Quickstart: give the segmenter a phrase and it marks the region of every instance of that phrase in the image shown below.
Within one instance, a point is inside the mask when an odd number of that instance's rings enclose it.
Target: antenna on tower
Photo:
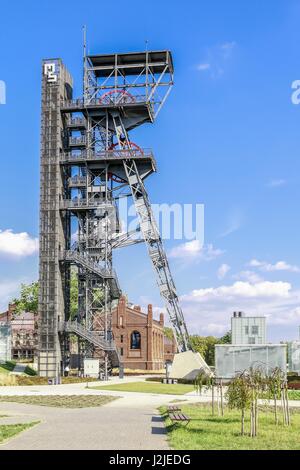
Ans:
[[[86,36],[86,25],[83,25],[83,66],[83,97],[85,101],[86,91],[87,80],[86,65],[86,52],[87,46],[86,41],[87,43]]]
[[[86,25],[83,25],[83,56],[85,60],[86,54]]]

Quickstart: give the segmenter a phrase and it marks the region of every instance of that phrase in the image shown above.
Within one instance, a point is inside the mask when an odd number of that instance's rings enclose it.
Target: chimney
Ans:
[[[160,313],[160,318],[159,322],[162,327],[164,326],[164,314],[162,313]]]
[[[153,320],[153,313],[152,304],[149,304],[148,307],[148,324],[151,324]]]

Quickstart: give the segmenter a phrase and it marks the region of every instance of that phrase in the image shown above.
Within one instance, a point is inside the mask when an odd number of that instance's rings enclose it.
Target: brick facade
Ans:
[[[166,360],[165,355],[164,319],[164,315],[161,312],[159,321],[153,319],[152,305],[148,305],[148,309],[147,313],[142,312],[140,307],[128,305],[126,297],[122,296],[119,301],[117,308],[113,311],[112,320],[112,329],[115,341],[121,355],[125,368],[145,370],[159,370],[164,369]]]

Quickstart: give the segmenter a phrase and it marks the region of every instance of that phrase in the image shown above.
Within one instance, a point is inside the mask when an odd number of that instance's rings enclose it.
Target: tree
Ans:
[[[199,352],[206,362],[207,364],[212,366],[214,365],[215,357],[215,345],[219,343],[219,339],[215,337],[212,336],[204,337],[196,335],[192,335],[190,338],[191,340],[191,344],[194,350],[194,351]]]
[[[37,281],[30,284],[21,284],[20,292],[20,296],[18,298],[14,298],[11,303],[15,305],[15,311],[17,315],[23,312],[31,312],[37,315],[38,311],[38,304],[39,286],[39,282]],[[70,313],[72,319],[78,313],[78,280],[77,273],[73,270],[71,271],[70,290]]]
[[[74,318],[78,313],[78,279],[77,272],[73,269],[71,270],[70,285],[70,315],[71,319],[75,319]]]
[[[230,330],[229,332],[227,332],[224,336],[219,339],[219,344],[231,344],[232,340],[232,335]]]
[[[168,327],[164,327],[163,332],[164,330],[164,336],[168,338],[169,340],[173,340],[174,336],[174,334],[172,328]]]
[[[207,344],[206,339],[207,338],[196,335],[192,335],[190,338],[191,345],[194,351],[198,352],[202,355],[201,356],[205,357],[207,350]]]
[[[248,383],[244,374],[240,374],[231,381],[228,387],[226,394],[227,402],[229,409],[237,409],[241,411],[241,435],[243,436],[245,433],[245,411],[251,407],[251,403],[252,395]]]
[[[38,304],[39,282],[34,282],[28,285],[21,283],[20,296],[21,297],[13,299],[12,303],[15,304],[15,312],[18,314],[25,311],[30,312],[37,314],[38,310]]]

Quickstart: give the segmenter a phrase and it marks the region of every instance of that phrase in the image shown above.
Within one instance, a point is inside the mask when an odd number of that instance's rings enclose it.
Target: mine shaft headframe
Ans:
[[[149,110],[149,120],[153,121],[158,114],[171,90],[173,83],[173,72],[174,74],[172,55],[170,51],[166,50],[159,51],[150,51],[130,53],[95,55],[90,55],[84,56],[84,98],[85,104],[89,104],[99,100],[101,104],[109,106],[114,106],[118,105],[128,107],[128,105],[137,106],[144,104],[148,106]]]

